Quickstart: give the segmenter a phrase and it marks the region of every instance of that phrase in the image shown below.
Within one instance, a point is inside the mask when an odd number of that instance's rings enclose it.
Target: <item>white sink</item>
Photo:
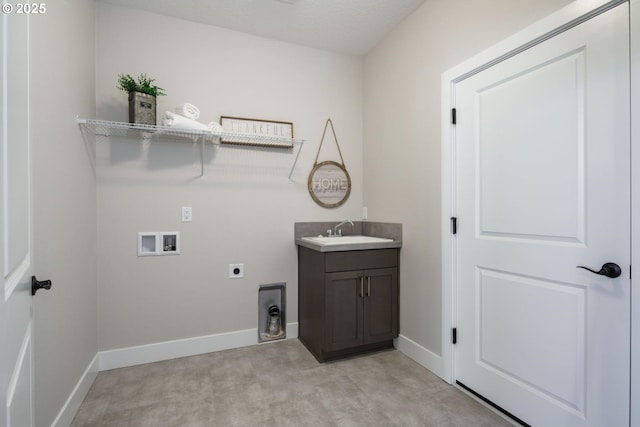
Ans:
[[[393,242],[393,240],[391,239],[359,235],[354,235],[352,236],[322,237],[323,236],[313,237],[301,237],[302,240],[314,243],[318,245],[326,246],[341,245],[347,245]]]

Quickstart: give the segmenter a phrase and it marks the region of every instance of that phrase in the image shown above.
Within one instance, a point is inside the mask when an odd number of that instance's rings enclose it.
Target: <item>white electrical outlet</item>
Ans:
[[[367,207],[362,207],[362,219],[365,220],[366,220],[368,216],[368,212]]]
[[[244,264],[229,264],[229,278],[233,279],[242,278],[244,277]]]
[[[182,207],[182,222],[192,222],[192,217],[193,219],[192,212],[193,214],[192,208],[193,207]]]

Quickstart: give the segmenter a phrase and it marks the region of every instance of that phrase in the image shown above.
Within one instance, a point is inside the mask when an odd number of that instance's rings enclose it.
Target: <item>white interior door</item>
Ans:
[[[629,426],[630,350],[630,149],[628,4],[623,4],[455,84],[456,127],[455,140],[456,171],[455,200],[458,222],[456,263],[457,291],[457,344],[455,348],[455,379],[530,425],[541,426],[579,426],[606,427]],[[575,267],[582,264],[598,271],[606,261],[620,265],[622,273],[617,279],[595,274]]]
[[[33,426],[32,389],[32,346],[31,335],[32,313],[31,278],[32,272],[29,146],[28,99],[28,16],[2,13],[1,59],[2,63],[2,133],[1,137],[2,167],[1,179],[2,193],[0,208],[2,219],[2,258],[0,262],[2,273],[2,284],[0,291],[0,320],[4,324],[0,327],[1,337],[0,353],[2,387],[6,402],[2,411],[4,418],[0,423],[9,427]]]

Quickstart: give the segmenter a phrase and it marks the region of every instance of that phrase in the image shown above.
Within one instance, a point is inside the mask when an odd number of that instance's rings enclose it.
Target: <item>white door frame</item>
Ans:
[[[454,356],[451,333],[457,315],[454,304],[454,296],[456,292],[456,267],[455,263],[456,241],[451,232],[450,217],[455,216],[455,159],[453,155],[455,140],[455,127],[451,125],[450,113],[455,97],[455,85],[466,78],[582,22],[628,0],[577,0],[562,9],[442,74],[441,135],[442,198],[441,203],[442,269],[442,362],[440,376],[451,384],[454,378]],[[631,147],[640,147],[640,0],[630,0],[631,26],[631,115]],[[640,270],[640,192],[634,192],[635,188],[640,188],[640,149],[632,150],[631,166],[632,182],[632,215],[631,219],[632,237],[632,265],[637,265]],[[640,400],[640,365],[637,361],[640,356],[640,292],[632,292],[631,297],[632,336],[631,341],[632,354],[631,377],[631,402]],[[640,427],[640,405],[631,405],[631,426]],[[631,279],[632,290],[635,283],[640,281]]]
[[[4,280],[0,279],[0,347],[0,383],[0,422],[6,423],[6,411],[7,391],[9,382],[8,373],[8,356],[2,348],[4,348],[7,331],[5,302]],[[0,120],[0,146],[1,146],[5,130],[3,124],[6,123],[6,115],[7,107],[4,95],[5,81],[6,75],[4,45],[6,38],[5,25],[3,21],[0,27],[0,32],[2,35],[2,41],[0,41],[0,74],[2,81],[0,81],[0,103],[2,104]],[[1,278],[5,277],[4,259],[5,243],[5,236],[0,237],[0,270]],[[0,188],[4,189],[4,150],[0,148]],[[4,221],[4,197],[0,197],[0,227],[3,227]],[[1,19],[8,19],[5,15]]]
[[[632,234],[631,245],[632,265],[640,266],[640,192],[636,189],[640,188],[640,149],[636,149],[640,146],[640,0],[630,0],[630,26],[631,100],[631,186],[632,190],[631,201],[631,226]],[[632,275],[631,313],[631,402],[638,402],[640,398],[640,341],[640,291],[634,292],[634,287],[640,280],[634,280]],[[640,405],[631,405],[631,427],[640,427]]]

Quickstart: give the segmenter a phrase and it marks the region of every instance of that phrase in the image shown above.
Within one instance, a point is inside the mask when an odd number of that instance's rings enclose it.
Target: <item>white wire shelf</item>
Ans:
[[[174,140],[179,139],[187,141],[201,143],[201,177],[204,176],[204,155],[205,143],[242,148],[253,148],[257,147],[271,151],[281,151],[290,153],[297,151],[288,177],[290,181],[296,165],[304,140],[287,138],[280,138],[267,136],[216,131],[189,129],[132,123],[80,118],[76,118],[81,130],[86,131],[96,137],[119,137],[133,139],[149,140],[155,137]]]

